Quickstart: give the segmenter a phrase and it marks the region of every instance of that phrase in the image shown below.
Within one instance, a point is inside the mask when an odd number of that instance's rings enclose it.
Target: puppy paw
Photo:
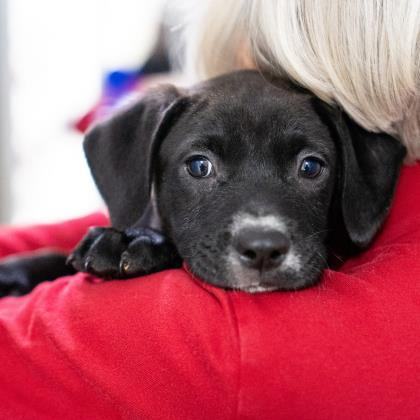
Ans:
[[[173,244],[165,237],[157,231],[147,228],[137,228],[135,229],[129,229],[124,233],[128,239],[128,246],[121,255],[120,262],[120,272],[123,277],[132,277],[138,275],[161,271],[168,268],[173,268],[180,267],[182,263],[181,259]]]
[[[102,278],[118,278],[123,279],[151,273],[180,266],[181,260],[174,246],[163,236],[154,230],[146,228],[127,229],[124,233],[113,228],[92,228],[68,258],[68,262],[78,271],[90,273]]]
[[[124,233],[118,231],[112,228],[102,228],[97,227],[89,229],[87,234],[76,247],[67,259],[67,263],[73,266],[77,271],[90,273],[104,278],[119,277],[119,271],[120,257],[128,245],[128,241]]]

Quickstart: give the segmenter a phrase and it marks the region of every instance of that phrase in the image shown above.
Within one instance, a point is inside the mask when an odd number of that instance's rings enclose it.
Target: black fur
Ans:
[[[1,260],[0,267],[0,296],[19,296],[30,292],[35,286],[41,282],[54,280],[59,276],[71,275],[76,273],[73,267],[66,264],[66,258],[68,257],[60,252],[47,251],[35,252],[17,257],[9,257]]]
[[[387,135],[367,132],[339,110],[323,103],[308,93],[285,82],[269,83],[255,71],[243,71],[222,76],[183,91],[167,86],[150,93],[142,101],[92,130],[85,139],[85,151],[94,178],[110,212],[113,227],[91,230],[68,259],[76,269],[108,278],[125,278],[179,266],[184,259],[191,271],[205,280],[218,286],[252,291],[301,288],[316,283],[328,257],[328,243],[340,248],[352,247],[360,250],[369,244],[381,226],[389,209],[405,150],[401,144]],[[273,217],[284,224],[290,245],[289,254],[282,255],[283,263],[274,269],[250,269],[243,264],[234,247],[235,226],[243,213],[255,218]],[[206,178],[193,178],[186,169],[186,163],[192,155],[205,156],[213,163],[214,173]],[[313,156],[323,161],[323,170],[315,179],[300,177],[299,168],[303,158]]]

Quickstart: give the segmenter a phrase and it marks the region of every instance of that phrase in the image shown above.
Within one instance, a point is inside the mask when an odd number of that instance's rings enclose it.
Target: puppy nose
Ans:
[[[250,268],[266,270],[278,267],[282,263],[283,258],[290,248],[290,241],[282,232],[275,230],[267,230],[243,229],[236,234],[233,241],[233,245],[239,255],[240,262]]]

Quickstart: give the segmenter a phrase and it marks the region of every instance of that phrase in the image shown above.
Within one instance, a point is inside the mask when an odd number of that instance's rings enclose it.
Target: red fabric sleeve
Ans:
[[[0,227],[0,258],[14,254],[38,250],[44,248],[52,248],[61,250],[67,252],[74,248],[86,232],[89,227],[94,226],[103,226],[109,223],[107,217],[102,213],[98,212],[87,216],[76,219],[54,224],[49,224],[17,228],[15,227]]]
[[[347,419],[361,418],[378,419],[418,418],[420,411],[420,244],[420,165],[404,168],[391,216],[372,247],[362,255],[345,263],[339,272],[327,270],[319,286],[297,292],[268,293],[256,295],[220,290],[195,279],[185,270],[172,270],[132,280],[101,282],[82,274],[39,285],[29,296],[0,300],[0,418],[210,419],[239,418],[276,419],[280,418]]]

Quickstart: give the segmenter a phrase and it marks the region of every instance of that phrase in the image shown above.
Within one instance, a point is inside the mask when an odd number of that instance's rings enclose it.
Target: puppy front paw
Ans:
[[[128,241],[123,233],[112,228],[104,228],[96,227],[90,229],[83,239],[79,243],[67,259],[67,263],[72,265],[77,271],[90,273],[105,278],[119,278],[119,269],[120,257],[128,245]]]
[[[161,234],[151,229],[145,228],[132,228],[122,232],[112,228],[92,228],[75,249],[68,259],[69,263],[78,271],[90,273],[102,278],[116,278],[123,279],[148,274],[170,268],[181,266],[181,260],[174,246]]]
[[[129,242],[127,247],[121,255],[120,262],[120,272],[125,277],[132,277],[141,274],[148,274],[170,268],[176,268],[181,266],[182,261],[174,245],[164,236],[160,233],[150,228],[132,228],[125,231],[125,234]]]

